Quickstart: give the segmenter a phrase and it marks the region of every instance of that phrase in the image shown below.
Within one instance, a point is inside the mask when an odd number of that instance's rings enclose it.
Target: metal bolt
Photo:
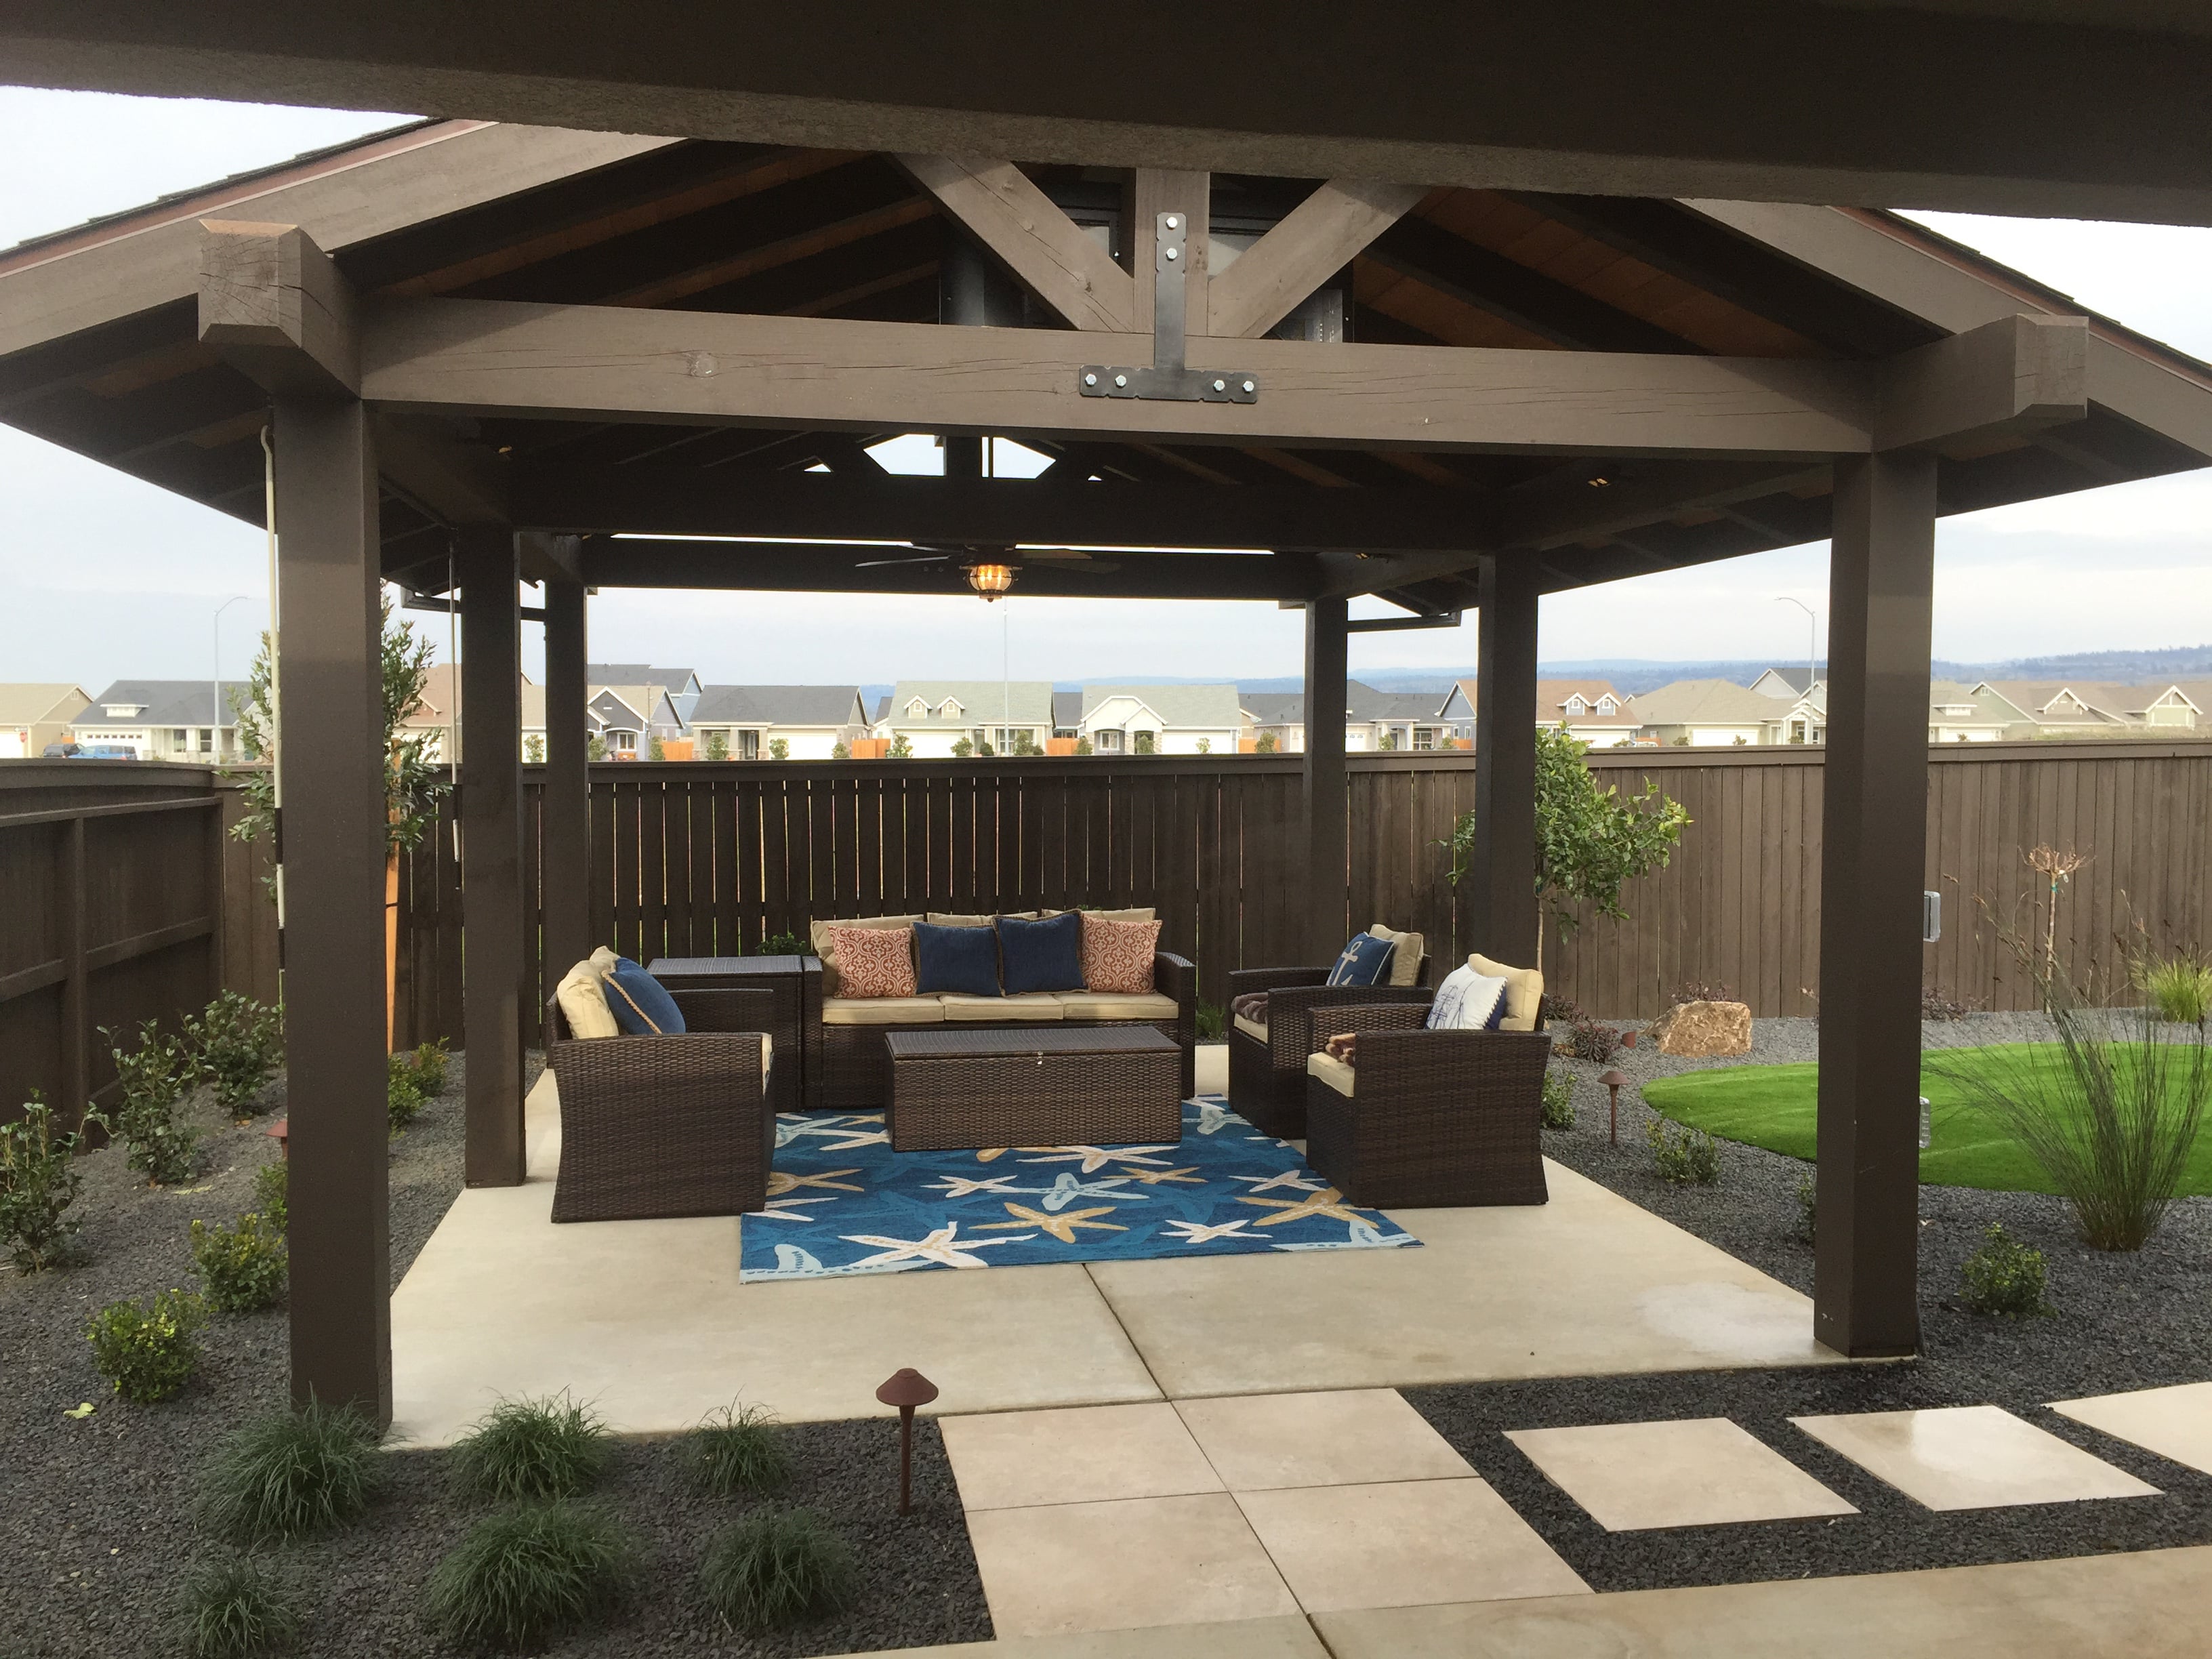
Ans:
[[[1114,383],[1117,388],[1122,388],[1127,386],[1127,375],[1116,374]]]
[[[1212,382],[1212,390],[1217,392],[1221,392],[1226,390],[1225,382],[1218,378]]]
[[[1179,226],[1179,221],[1176,216],[1170,215],[1164,221],[1165,228],[1170,230],[1176,229]]]
[[[1178,258],[1178,251],[1175,246],[1170,246],[1166,249],[1164,257],[1169,260],[1173,261]]]
[[[1084,384],[1090,386],[1095,386],[1097,383],[1097,378],[1095,373],[1086,373],[1084,377]]]
[[[1245,380],[1242,385],[1242,391],[1249,395],[1255,391],[1255,382],[1249,380]]]

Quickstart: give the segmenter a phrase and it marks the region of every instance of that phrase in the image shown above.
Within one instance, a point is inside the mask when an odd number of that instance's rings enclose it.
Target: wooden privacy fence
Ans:
[[[34,1089],[73,1121],[87,1102],[105,1099],[114,1077],[101,1027],[129,1031],[150,1017],[170,1025],[183,1013],[198,1012],[226,986],[272,1002],[277,994],[275,915],[259,884],[266,854],[227,836],[241,809],[239,792],[207,769],[128,763],[30,761],[0,764],[0,1117],[13,1117]]]
[[[872,914],[1151,904],[1163,916],[1163,944],[1197,960],[1203,997],[1221,1000],[1230,969],[1300,960],[1307,907],[1333,902],[1296,863],[1297,757],[602,764],[592,769],[592,935],[633,957],[755,951],[764,936],[803,933],[810,918]],[[2119,970],[2118,936],[2139,921],[2157,949],[2212,944],[2212,742],[1959,745],[1931,750],[1927,886],[1945,895],[1944,938],[1928,952],[1927,982],[1950,998],[2006,1009],[2033,1000],[1998,935],[2002,926],[2041,933],[2048,902],[2025,857],[2039,843],[2089,855],[2056,905],[2059,955],[2079,969]],[[1762,1016],[1817,1011],[1822,750],[1786,748],[1609,750],[1589,757],[1601,779],[1632,792],[1652,778],[1693,817],[1669,868],[1630,884],[1627,923],[1594,918],[1568,937],[1549,931],[1544,964],[1556,990],[1602,1016],[1656,1015],[1680,986],[1724,984]],[[1477,946],[1455,903],[1443,841],[1474,799],[1471,755],[1415,753],[1350,758],[1349,869],[1335,908],[1344,932],[1380,920],[1425,933],[1441,968]],[[445,822],[403,861],[398,1000],[401,1040],[460,1036],[460,896],[449,805]],[[526,780],[526,893],[538,893],[538,778]],[[539,984],[526,1012],[533,1034],[546,985]]]

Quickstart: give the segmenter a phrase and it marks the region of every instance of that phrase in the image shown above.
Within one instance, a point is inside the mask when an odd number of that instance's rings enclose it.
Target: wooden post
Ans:
[[[589,801],[586,589],[579,581],[553,577],[545,585],[546,761],[540,811],[544,976],[551,983],[590,952]]]
[[[1919,899],[1923,885],[1936,460],[1931,455],[1883,453],[1836,462],[1823,813],[1815,1334],[1823,1344],[1850,1356],[1904,1355],[1917,1351],[1917,1128],[1923,952]]]
[[[285,871],[288,943],[285,982],[290,1167],[290,1348],[293,1401],[353,1406],[381,1428],[391,1418],[386,1072],[382,1001],[385,812],[379,641],[378,483],[368,414],[352,399],[297,396],[277,399],[274,422],[285,730],[281,848]]]
[[[1304,672],[1305,741],[1302,770],[1304,866],[1308,890],[1307,959],[1316,964],[1333,962],[1348,938],[1347,789],[1345,748],[1347,669],[1347,599],[1333,596],[1311,601],[1307,607]]]
[[[1487,557],[1480,565],[1476,719],[1476,836],[1468,872],[1462,879],[1473,947],[1494,959],[1517,967],[1533,966],[1538,961],[1540,919],[1534,889],[1534,775],[1539,595],[1533,561]]]
[[[464,1029],[466,1129],[465,1178],[470,1186],[517,1185],[524,1179],[521,999],[528,975],[523,899],[520,708],[519,569],[514,536],[503,526],[476,526],[460,531],[457,562],[462,598],[461,854],[465,932]]]
[[[63,1097],[62,1116],[74,1124],[81,1124],[82,1114],[91,1104],[91,1057],[94,1036],[88,984],[86,820],[77,815],[56,826],[62,838],[62,879],[58,900],[63,907],[61,936],[64,977],[62,983]]]

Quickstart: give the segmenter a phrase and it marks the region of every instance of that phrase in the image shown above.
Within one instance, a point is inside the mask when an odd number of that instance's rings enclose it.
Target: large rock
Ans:
[[[1653,1028],[1662,1054],[1680,1057],[1722,1057],[1744,1054],[1751,1048],[1752,1016],[1747,1005],[1739,1002],[1697,1000],[1674,1006]]]

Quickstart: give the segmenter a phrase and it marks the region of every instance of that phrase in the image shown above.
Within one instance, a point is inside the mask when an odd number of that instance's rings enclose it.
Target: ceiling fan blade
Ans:
[[[949,556],[939,552],[914,557],[861,562],[851,567],[855,569],[938,562],[943,562]]]

